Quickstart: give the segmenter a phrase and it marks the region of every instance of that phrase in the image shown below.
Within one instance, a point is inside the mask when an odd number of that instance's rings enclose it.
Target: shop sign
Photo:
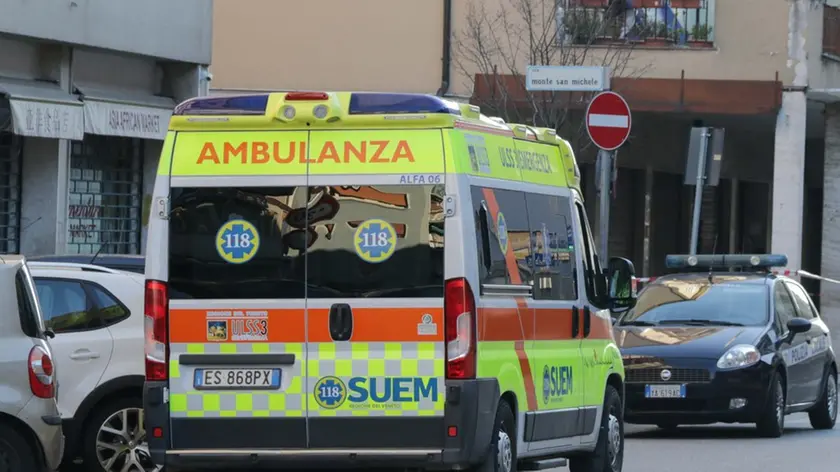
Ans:
[[[172,113],[171,109],[122,104],[86,99],[84,103],[84,127],[86,133],[101,135],[128,137],[156,140],[164,140]]]
[[[54,103],[12,99],[10,105],[12,114],[13,132],[18,135],[35,137],[76,140],[82,140],[84,132],[84,117],[81,102],[78,106],[65,103]]]

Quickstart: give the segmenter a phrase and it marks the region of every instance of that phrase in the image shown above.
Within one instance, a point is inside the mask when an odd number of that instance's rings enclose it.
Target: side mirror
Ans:
[[[50,328],[46,328],[44,331],[44,335],[49,339],[54,339],[56,335],[56,333]]]
[[[787,322],[787,327],[791,334],[797,334],[806,332],[810,330],[812,325],[811,321],[803,318],[793,318]]]
[[[608,298],[610,310],[615,314],[624,312],[632,308],[635,304],[636,300],[635,271],[633,263],[629,260],[624,258],[614,257],[609,260],[606,273],[608,284]]]

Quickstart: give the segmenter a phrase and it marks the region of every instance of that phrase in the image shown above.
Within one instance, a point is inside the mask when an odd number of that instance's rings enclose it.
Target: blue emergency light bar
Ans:
[[[421,94],[383,93],[352,93],[349,106],[349,114],[353,115],[368,114],[396,114],[427,113],[461,115],[460,109],[457,103],[436,96]]]
[[[730,268],[737,269],[766,269],[772,267],[785,267],[789,261],[785,255],[777,254],[727,254],[725,255],[667,255],[665,263],[667,268],[676,269],[726,269]]]
[[[200,98],[192,99],[179,104],[175,109],[173,115],[265,115],[269,96],[268,94],[260,94],[258,95],[250,95]]]

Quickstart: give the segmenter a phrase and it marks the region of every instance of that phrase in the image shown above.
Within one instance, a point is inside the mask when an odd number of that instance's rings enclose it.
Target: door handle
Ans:
[[[572,337],[573,339],[578,337],[580,329],[579,326],[580,322],[579,317],[579,311],[578,307],[574,306],[572,308]]]
[[[589,306],[584,306],[583,311],[583,333],[585,338],[589,336],[591,331],[591,312]]]
[[[100,357],[100,353],[84,349],[86,350],[78,350],[72,353],[69,357],[73,360],[85,360],[96,359]]]
[[[351,338],[353,329],[353,321],[352,308],[347,303],[337,303],[330,306],[329,321],[329,328],[332,339],[336,341],[347,341]]]

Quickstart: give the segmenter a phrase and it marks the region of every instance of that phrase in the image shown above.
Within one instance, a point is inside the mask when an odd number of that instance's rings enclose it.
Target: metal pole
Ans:
[[[695,188],[694,203],[692,219],[691,238],[689,251],[691,255],[696,255],[699,236],[699,230],[702,201],[702,193],[704,188],[707,146],[707,141],[709,134],[709,128],[703,128],[701,135],[699,155],[697,167],[697,174]]]
[[[599,256],[600,260],[604,261],[608,260],[608,249],[610,217],[610,193],[612,186],[612,171],[613,167],[612,163],[613,153],[608,151],[600,150],[598,157],[600,169],[600,176],[599,221],[599,229],[600,245]]]

